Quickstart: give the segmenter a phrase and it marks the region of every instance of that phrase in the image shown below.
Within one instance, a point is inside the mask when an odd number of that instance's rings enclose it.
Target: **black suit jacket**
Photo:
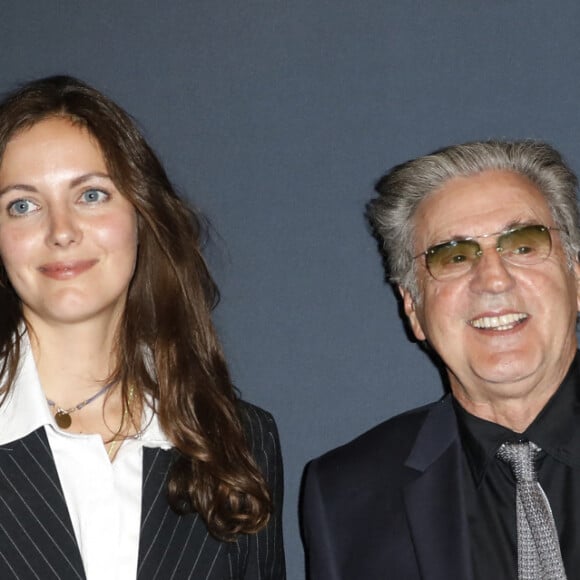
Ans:
[[[235,542],[221,542],[210,536],[204,523],[197,513],[179,517],[170,508],[166,499],[166,479],[171,461],[171,451],[154,448],[144,448],[141,529],[138,562],[138,580],[198,579],[211,580],[279,580],[285,578],[284,552],[282,543],[281,514],[283,479],[277,430],[271,414],[243,402],[242,413],[252,451],[272,490],[276,509],[267,528],[257,534],[240,536]],[[80,554],[45,430],[41,427],[23,439],[0,447],[0,579],[83,580],[85,576]]]
[[[302,517],[310,580],[472,580],[467,520],[463,497],[461,446],[451,399],[447,396],[437,403],[406,413],[383,423],[346,445],[330,452],[309,463],[304,488]]]

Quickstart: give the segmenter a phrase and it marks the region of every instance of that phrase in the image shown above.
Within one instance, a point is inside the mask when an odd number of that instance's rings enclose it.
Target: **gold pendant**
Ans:
[[[64,410],[59,408],[55,415],[55,420],[58,426],[63,429],[68,429],[71,425],[72,421],[69,413]]]

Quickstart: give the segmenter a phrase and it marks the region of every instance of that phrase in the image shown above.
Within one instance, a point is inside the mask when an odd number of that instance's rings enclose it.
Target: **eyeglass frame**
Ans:
[[[412,257],[415,260],[421,257],[425,256],[425,267],[433,279],[440,281],[444,281],[448,278],[439,278],[434,275],[429,266],[428,256],[433,254],[433,250],[441,246],[454,245],[464,242],[476,241],[479,239],[485,239],[496,236],[497,238],[495,249],[501,258],[503,249],[499,245],[499,239],[503,236],[527,228],[543,228],[548,233],[550,244],[550,250],[544,258],[535,264],[543,263],[551,255],[553,247],[553,240],[550,231],[562,231],[562,228],[540,224],[528,223],[530,224],[518,224],[501,231],[474,236],[457,238],[452,239],[434,244],[430,246],[424,251]],[[459,278],[470,271],[477,262],[473,261],[470,268],[456,276],[449,277],[450,280]],[[478,243],[479,249],[478,259],[483,255],[483,250]],[[525,266],[512,263],[507,260],[506,261],[517,267],[525,267]]]

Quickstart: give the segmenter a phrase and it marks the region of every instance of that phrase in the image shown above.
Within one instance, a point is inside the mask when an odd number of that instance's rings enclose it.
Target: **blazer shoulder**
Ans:
[[[276,433],[277,438],[277,428],[275,420],[271,413],[255,405],[241,399],[238,399],[238,410],[240,418],[247,434],[251,436],[255,429]]]
[[[404,464],[429,413],[440,404],[448,404],[447,398],[405,412],[395,416],[379,424],[347,443],[330,451],[315,459],[311,463],[319,474],[334,473],[339,470],[343,473],[362,473],[366,470],[375,470],[380,469],[391,470]]]

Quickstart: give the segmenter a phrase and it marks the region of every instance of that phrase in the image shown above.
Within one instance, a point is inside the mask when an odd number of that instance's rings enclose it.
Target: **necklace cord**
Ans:
[[[47,402],[50,407],[56,407],[56,411],[54,418],[58,426],[62,429],[67,429],[72,425],[72,420],[70,416],[72,413],[81,409],[101,396],[115,384],[115,381],[109,383],[102,388],[95,394],[87,399],[82,401],[75,406],[68,409],[64,409],[59,406],[57,406],[55,402],[47,398]]]
[[[98,392],[87,399],[74,406],[69,409],[64,409],[60,407],[57,407],[59,411],[68,414],[72,413],[81,409],[92,402],[98,398],[102,395],[113,386],[114,382],[111,382],[102,387]],[[46,398],[47,402],[51,407],[56,406],[56,404],[52,399]]]

